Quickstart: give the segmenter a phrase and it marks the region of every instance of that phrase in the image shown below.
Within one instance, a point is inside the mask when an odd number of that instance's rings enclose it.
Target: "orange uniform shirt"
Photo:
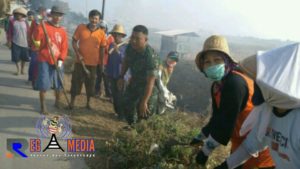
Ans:
[[[80,24],[75,31],[73,37],[74,40],[79,41],[79,51],[83,58],[85,64],[91,66],[95,66],[99,63],[100,59],[100,47],[105,47],[106,45],[106,36],[103,30],[99,29],[92,31],[88,28],[86,24]],[[80,62],[77,57],[75,62],[79,63]]]
[[[47,31],[49,38],[52,50],[54,53],[54,57],[56,62],[59,58],[61,60],[65,60],[67,56],[68,50],[68,41],[67,34],[64,28],[62,27],[57,27],[53,25],[52,26],[49,22],[45,22],[45,27]],[[38,61],[41,62],[47,62],[52,65],[54,64],[50,51],[46,42],[46,38],[44,34],[43,29],[41,24],[39,24],[37,30],[33,33],[34,39],[35,41],[39,41],[40,43],[39,49],[38,52]]]

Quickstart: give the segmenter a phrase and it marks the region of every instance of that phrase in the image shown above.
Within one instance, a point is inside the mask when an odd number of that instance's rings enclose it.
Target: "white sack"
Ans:
[[[294,43],[296,44],[289,45],[264,52],[258,52],[257,57],[257,73],[256,82],[260,88],[262,92],[264,98],[266,102],[273,106],[281,108],[287,108],[287,109],[300,107],[300,53],[299,49],[300,45],[299,43]]]

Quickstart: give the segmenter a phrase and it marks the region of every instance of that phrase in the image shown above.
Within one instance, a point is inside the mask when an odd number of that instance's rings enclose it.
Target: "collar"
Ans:
[[[90,25],[92,24],[89,23],[85,25],[87,26],[86,27],[92,32],[93,32],[99,29],[99,27],[97,27],[97,25],[95,30],[92,30]]]

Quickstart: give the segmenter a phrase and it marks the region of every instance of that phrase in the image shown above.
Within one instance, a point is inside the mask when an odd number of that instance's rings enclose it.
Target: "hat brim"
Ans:
[[[21,12],[15,12],[12,14],[19,14],[24,16],[27,17],[27,14],[25,14]]]
[[[209,50],[203,51],[202,52],[203,54],[202,55],[206,53],[207,52],[211,51],[215,51],[220,52],[226,54],[231,61],[235,63],[238,63],[230,54],[220,50],[217,48],[211,48]]]
[[[116,34],[120,34],[124,36],[128,36],[126,35],[128,34],[117,32],[112,31],[108,33],[112,34],[115,33]]]
[[[202,72],[203,72],[203,66],[201,64],[200,60],[203,56],[203,51],[200,52],[196,55],[195,62],[198,69]]]
[[[178,62],[179,58],[178,60],[178,57],[174,56],[169,56],[169,59],[173,60],[177,62]]]
[[[59,14],[65,15],[65,13],[60,11],[51,11],[50,14],[56,13]]]

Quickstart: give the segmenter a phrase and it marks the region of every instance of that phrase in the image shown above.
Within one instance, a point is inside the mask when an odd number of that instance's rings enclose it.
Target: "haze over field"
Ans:
[[[298,10],[300,3],[298,0],[247,0],[196,0],[106,0],[105,19],[132,25],[139,24],[144,24],[154,28],[165,29],[180,29],[206,30],[214,33],[239,36],[252,36],[262,38],[300,41],[300,25],[298,21],[298,16],[300,16],[300,10]],[[102,0],[63,0],[69,3],[70,8],[74,11],[80,12],[86,15],[89,10],[96,8],[101,10],[102,6]]]

